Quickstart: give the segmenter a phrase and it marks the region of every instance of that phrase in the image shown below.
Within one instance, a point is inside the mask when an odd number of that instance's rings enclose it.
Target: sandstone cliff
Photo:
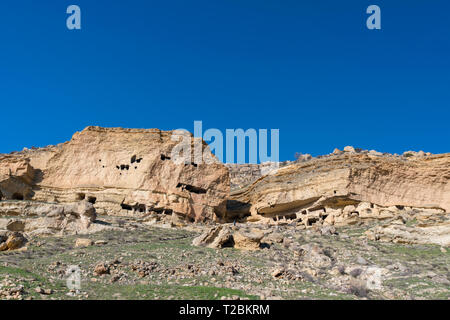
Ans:
[[[229,205],[228,218],[250,214],[254,216],[273,218],[285,217],[294,219],[311,212],[321,212],[316,219],[325,219],[330,216],[329,221],[333,221],[332,217],[346,214],[359,213],[355,207],[380,214],[376,207],[396,206],[400,208],[406,206],[418,208],[431,208],[439,212],[450,211],[450,154],[432,155],[418,158],[398,157],[387,155],[364,153],[346,152],[338,153],[301,163],[295,163],[272,172],[262,177],[247,187],[231,193],[232,205]]]
[[[179,215],[193,221],[200,221],[214,218],[214,212],[224,210],[224,200],[229,192],[229,177],[227,168],[220,163],[204,164],[177,164],[170,160],[171,151],[178,142],[171,139],[173,132],[154,129],[132,129],[88,127],[82,131],[75,133],[71,140],[60,145],[14,153],[0,158],[0,195],[5,199],[25,199],[43,202],[53,202],[70,203],[85,199],[94,204],[98,213],[111,215],[142,214],[151,213],[160,214]],[[193,144],[195,138],[190,137]]]

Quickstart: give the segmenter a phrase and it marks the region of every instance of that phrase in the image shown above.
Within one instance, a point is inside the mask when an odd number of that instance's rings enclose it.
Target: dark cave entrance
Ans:
[[[77,195],[77,200],[82,201],[80,200],[84,200],[86,196],[85,195],[84,193],[80,193],[78,194]]]
[[[12,195],[12,199],[15,200],[24,200],[24,198],[23,194],[19,193],[15,193]]]
[[[125,210],[132,211],[132,207],[129,205],[122,203],[121,206],[121,208]]]

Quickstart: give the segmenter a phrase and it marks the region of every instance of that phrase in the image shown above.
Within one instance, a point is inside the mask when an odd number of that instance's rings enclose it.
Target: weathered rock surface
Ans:
[[[0,202],[0,216],[15,216],[22,211],[22,215],[14,218],[0,218],[0,229],[5,229],[11,231],[17,231],[24,232],[30,235],[51,235],[57,233],[69,234],[78,233],[89,233],[100,226],[91,227],[92,223],[96,220],[96,212],[94,206],[85,200],[76,203],[66,204],[57,204],[43,203],[31,201],[4,201]]]
[[[194,239],[192,244],[195,246],[204,246],[212,248],[221,248],[227,246],[233,246],[233,238],[231,229],[227,226],[223,225],[220,225],[215,227],[211,228],[199,236]]]
[[[0,155],[0,200],[10,199],[23,200],[24,198],[28,198],[32,196],[32,190],[31,186],[35,175],[35,171],[30,164],[28,158],[19,158],[12,155]]]
[[[22,233],[18,232],[3,232],[1,233],[0,234],[0,251],[12,250],[16,250],[23,247],[26,244],[27,240],[23,235]]]
[[[233,234],[234,246],[236,249],[247,250],[255,250],[260,249],[260,245],[261,241],[264,236],[264,233],[258,230],[252,230],[250,231],[238,231]]]
[[[229,225],[219,225],[210,229],[194,239],[192,243],[195,246],[204,246],[212,248],[235,247],[233,248],[244,250],[255,250],[260,249],[261,240],[264,238],[265,234],[261,230],[253,229],[240,229],[236,227],[231,228]]]
[[[77,238],[75,242],[75,247],[86,247],[91,246],[95,243],[90,239],[86,238]]]
[[[252,183],[261,177],[271,172],[283,167],[293,164],[293,163],[306,162],[312,159],[312,156],[309,154],[298,154],[295,161],[271,162],[266,162],[259,164],[244,164],[226,163],[225,165],[229,170],[230,179],[231,185],[231,190],[235,190],[246,186]]]
[[[231,198],[235,203],[234,208],[239,207],[238,214],[229,209],[226,218],[230,220],[243,216],[243,209],[247,209],[247,215],[260,216],[259,221],[285,219],[296,219],[310,225],[320,221],[326,224],[346,225],[358,222],[360,218],[370,218],[381,219],[394,216],[406,207],[424,208],[440,213],[450,211],[450,154],[435,155],[420,157],[398,157],[387,155],[380,156],[368,153],[360,153],[347,148],[346,152],[327,156],[300,163],[289,165],[260,178],[248,187],[233,192]]]
[[[445,221],[447,222],[440,223],[420,224],[413,227],[400,224],[391,224],[375,227],[367,231],[366,234],[370,240],[377,240],[386,242],[390,242],[406,244],[435,244],[443,246],[450,246],[450,221]]]
[[[229,191],[229,177],[227,168],[219,163],[198,163],[178,164],[170,160],[172,150],[180,141],[173,138],[173,131],[163,131],[156,129],[132,129],[88,127],[84,130],[76,133],[70,141],[59,145],[38,149],[32,149],[0,157],[0,197],[4,199],[31,200],[45,202],[54,202],[69,203],[85,199],[94,204],[97,212],[101,214],[116,215],[156,213],[161,214],[176,214],[192,221],[200,221],[214,218],[216,212],[224,211],[224,200]],[[200,141],[203,149],[207,151],[206,144]],[[194,145],[194,138],[187,134],[191,140]]]

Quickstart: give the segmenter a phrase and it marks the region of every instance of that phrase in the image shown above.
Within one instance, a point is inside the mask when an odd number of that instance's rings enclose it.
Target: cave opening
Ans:
[[[24,198],[23,194],[19,193],[15,193],[12,195],[12,199],[15,200],[24,200]]]
[[[86,196],[85,195],[84,193],[78,193],[77,196],[77,200],[82,201],[80,200],[84,200]]]
[[[158,214],[161,214],[170,215],[174,212],[173,211],[172,209],[160,208],[153,208],[152,210]]]
[[[122,203],[121,206],[121,208],[125,210],[132,211],[132,207],[129,205]]]
[[[170,160],[171,158],[163,154],[162,153],[160,157],[161,159],[162,160]]]
[[[293,220],[297,218],[295,217],[297,217],[295,213],[293,214],[284,215],[284,217],[288,220]]]
[[[88,198],[88,202],[92,204],[95,204],[97,199],[96,197],[90,196]]]
[[[307,225],[310,226],[319,221],[319,218],[313,217],[309,217],[306,222]]]
[[[235,243],[234,244],[234,240],[232,236],[228,238],[222,245],[222,247],[224,247],[229,248],[234,247]]]
[[[207,193],[207,190],[203,188],[190,185],[182,183],[178,183],[176,187],[178,188],[182,188],[182,190],[186,190],[193,193],[199,194],[203,194]]]

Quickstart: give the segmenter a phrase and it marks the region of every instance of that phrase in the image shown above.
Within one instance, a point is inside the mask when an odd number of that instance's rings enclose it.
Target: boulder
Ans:
[[[238,231],[233,234],[234,246],[236,249],[249,250],[256,250],[260,248],[261,240],[264,236],[264,235],[265,234],[260,231],[253,230],[251,231]]]
[[[218,225],[220,226],[213,227],[208,230],[201,235],[197,237],[193,240],[193,246],[204,246],[212,248],[221,248],[227,246],[233,246],[233,238],[231,230],[228,226],[222,225]]]
[[[344,152],[346,152],[355,153],[356,151],[354,147],[352,146],[348,146],[344,147]]]
[[[315,267],[320,268],[327,268],[331,267],[332,263],[332,259],[326,254],[322,247],[316,244],[306,244],[299,247],[294,248],[294,255],[298,257],[301,260]]]
[[[97,275],[101,275],[110,274],[110,269],[108,265],[104,263],[98,263],[94,268],[94,274]]]
[[[9,231],[14,231],[23,232],[25,228],[25,223],[22,221],[14,219],[15,220],[12,220],[8,221],[7,226],[6,224],[6,229]]]
[[[267,235],[260,241],[268,244],[281,243],[282,243],[284,239],[284,236],[280,233],[275,231]]]
[[[92,240],[91,239],[81,238],[77,238],[75,242],[75,247],[85,247],[92,246],[94,244]]]
[[[10,232],[4,244],[0,249],[0,251],[9,250],[15,250],[23,247],[27,241],[27,239],[19,232]]]
[[[194,239],[192,244],[195,246],[204,246],[214,248],[233,247],[237,249],[248,250],[255,250],[260,248],[260,243],[264,236],[263,232],[257,229],[245,230],[244,229],[240,230],[236,227],[231,228],[227,225],[220,225],[211,228],[199,236]]]

